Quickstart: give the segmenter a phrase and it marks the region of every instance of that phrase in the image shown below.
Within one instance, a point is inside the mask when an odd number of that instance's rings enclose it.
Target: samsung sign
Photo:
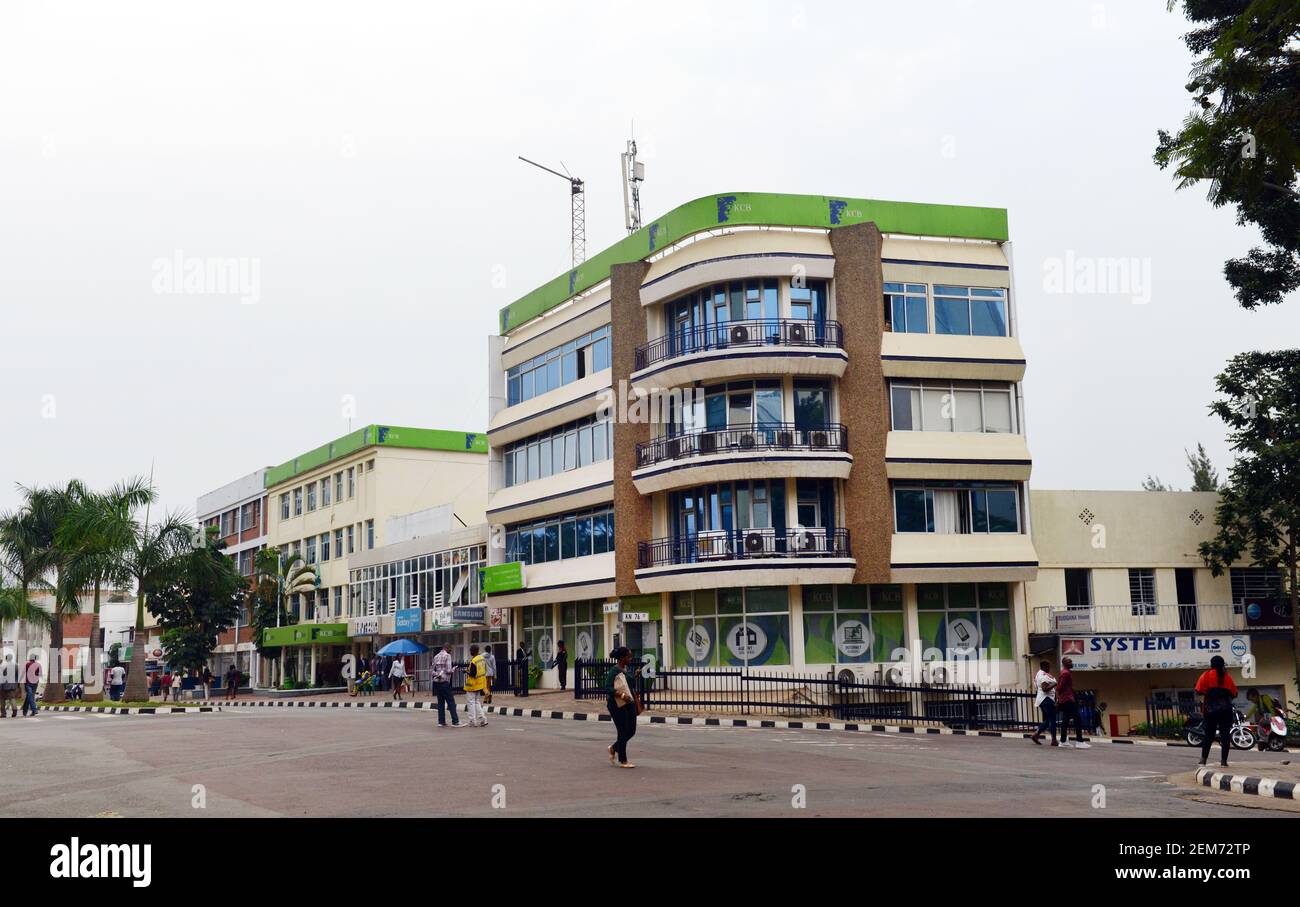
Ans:
[[[1250,653],[1250,638],[1244,635],[1143,634],[1139,635],[1113,635],[1061,636],[1061,657],[1072,658],[1075,670],[1147,670],[1208,668],[1214,655],[1221,655],[1229,668],[1239,668]]]

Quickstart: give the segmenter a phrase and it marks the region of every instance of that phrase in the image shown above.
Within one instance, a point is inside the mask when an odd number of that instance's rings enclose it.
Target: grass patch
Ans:
[[[115,702],[108,700],[94,702],[76,701],[41,702],[42,707],[57,707],[61,706],[91,708],[146,708],[169,709],[177,707],[184,708],[200,708],[200,703],[179,702],[179,703],[155,701],[129,701]]]

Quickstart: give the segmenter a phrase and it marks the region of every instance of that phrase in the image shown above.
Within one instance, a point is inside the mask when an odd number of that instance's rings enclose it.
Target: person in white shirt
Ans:
[[[119,664],[113,667],[110,672],[110,690],[111,698],[115,701],[121,701],[125,681],[126,671],[123,666]]]
[[[402,690],[405,683],[406,673],[403,656],[399,656],[394,657],[389,673],[394,700],[401,701],[402,697]]]
[[[1040,662],[1040,669],[1034,677],[1035,702],[1042,716],[1039,726],[1030,738],[1036,745],[1040,745],[1043,732],[1050,729],[1051,737],[1051,746],[1058,747],[1057,734],[1055,690],[1057,682],[1050,672],[1050,663],[1045,660]]]

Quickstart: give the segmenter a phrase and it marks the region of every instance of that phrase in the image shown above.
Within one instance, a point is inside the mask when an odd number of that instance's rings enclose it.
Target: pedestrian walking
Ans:
[[[433,658],[431,670],[431,684],[437,704],[439,727],[446,727],[446,708],[450,708],[452,727],[460,727],[456,703],[452,687],[452,679],[454,671],[454,665],[452,661],[450,644],[446,644]]]
[[[156,671],[149,674],[149,694],[151,698],[160,695],[161,689],[161,675]]]
[[[1042,716],[1039,726],[1031,736],[1031,740],[1037,745],[1041,745],[1041,738],[1044,730],[1050,730],[1052,747],[1057,747],[1056,691],[1057,681],[1050,673],[1050,663],[1044,659],[1040,664],[1040,669],[1034,677],[1034,685],[1036,693],[1035,702]]]
[[[497,662],[494,654],[491,645],[484,645],[483,654],[486,686],[484,700],[489,705],[492,701],[492,691],[497,675]]]
[[[1062,666],[1056,683],[1056,704],[1060,719],[1060,745],[1064,747],[1091,748],[1083,736],[1081,719],[1073,685],[1072,668],[1072,658],[1062,658]],[[1072,744],[1069,740],[1069,727],[1072,719],[1074,723],[1076,739]]]
[[[632,651],[623,645],[614,649],[611,655],[618,665],[611,673],[608,683],[607,706],[616,730],[616,742],[607,748],[611,764],[624,768],[636,768],[627,760],[627,744],[635,734],[637,717],[643,710],[640,700],[633,692],[627,676],[627,667],[632,658]]]
[[[389,675],[394,699],[398,701],[402,700],[402,692],[406,677],[406,673],[404,659],[400,657],[395,657],[392,661],[389,671]]]
[[[1239,692],[1232,678],[1226,673],[1226,664],[1222,656],[1216,655],[1210,660],[1211,667],[1201,675],[1195,686],[1195,691],[1203,697],[1204,732],[1200,765],[1205,766],[1217,732],[1221,742],[1221,766],[1227,767],[1234,716],[1233,701]]]
[[[0,663],[0,718],[7,717],[18,717],[19,667],[14,661],[12,654],[5,654],[3,663]],[[11,714],[6,715],[6,706]]]
[[[173,676],[169,668],[163,674],[161,680],[161,690],[163,702],[167,702],[170,696]]]
[[[569,656],[564,640],[559,640],[557,644],[557,648],[554,659],[560,685],[562,691],[567,689],[567,676],[569,660]]]
[[[113,666],[110,670],[110,699],[113,701],[121,701],[126,677],[126,669],[120,664]]]
[[[22,712],[24,717],[33,717],[37,715],[36,693],[41,677],[41,666],[35,654],[31,654],[24,668],[24,699]]]
[[[241,677],[241,673],[236,664],[232,664],[228,669],[225,676],[225,681],[227,688],[227,692],[226,699],[231,700],[236,699]]]
[[[172,701],[178,702],[182,688],[182,680],[181,671],[177,670],[172,676],[171,679]]]
[[[210,695],[210,688],[214,676],[209,668],[206,664],[203,668],[201,677],[202,681],[203,695],[204,699],[208,699]]]
[[[467,723],[472,727],[485,727],[487,723],[483,706],[483,692],[486,687],[485,669],[483,656],[479,654],[478,644],[472,644],[469,651],[470,660],[466,668],[464,685],[467,701]]]

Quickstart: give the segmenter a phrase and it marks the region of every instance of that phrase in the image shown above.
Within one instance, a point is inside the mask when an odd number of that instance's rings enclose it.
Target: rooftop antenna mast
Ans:
[[[623,192],[625,209],[625,225],[629,234],[638,230],[642,225],[639,186],[645,178],[645,165],[636,160],[637,150],[635,139],[628,139],[625,152],[621,154]]]
[[[520,160],[564,179],[570,183],[571,191],[571,247],[572,267],[576,267],[584,262],[586,245],[585,232],[585,206],[584,181],[568,173],[567,169],[561,160],[561,167],[565,169],[564,174],[519,155]]]

